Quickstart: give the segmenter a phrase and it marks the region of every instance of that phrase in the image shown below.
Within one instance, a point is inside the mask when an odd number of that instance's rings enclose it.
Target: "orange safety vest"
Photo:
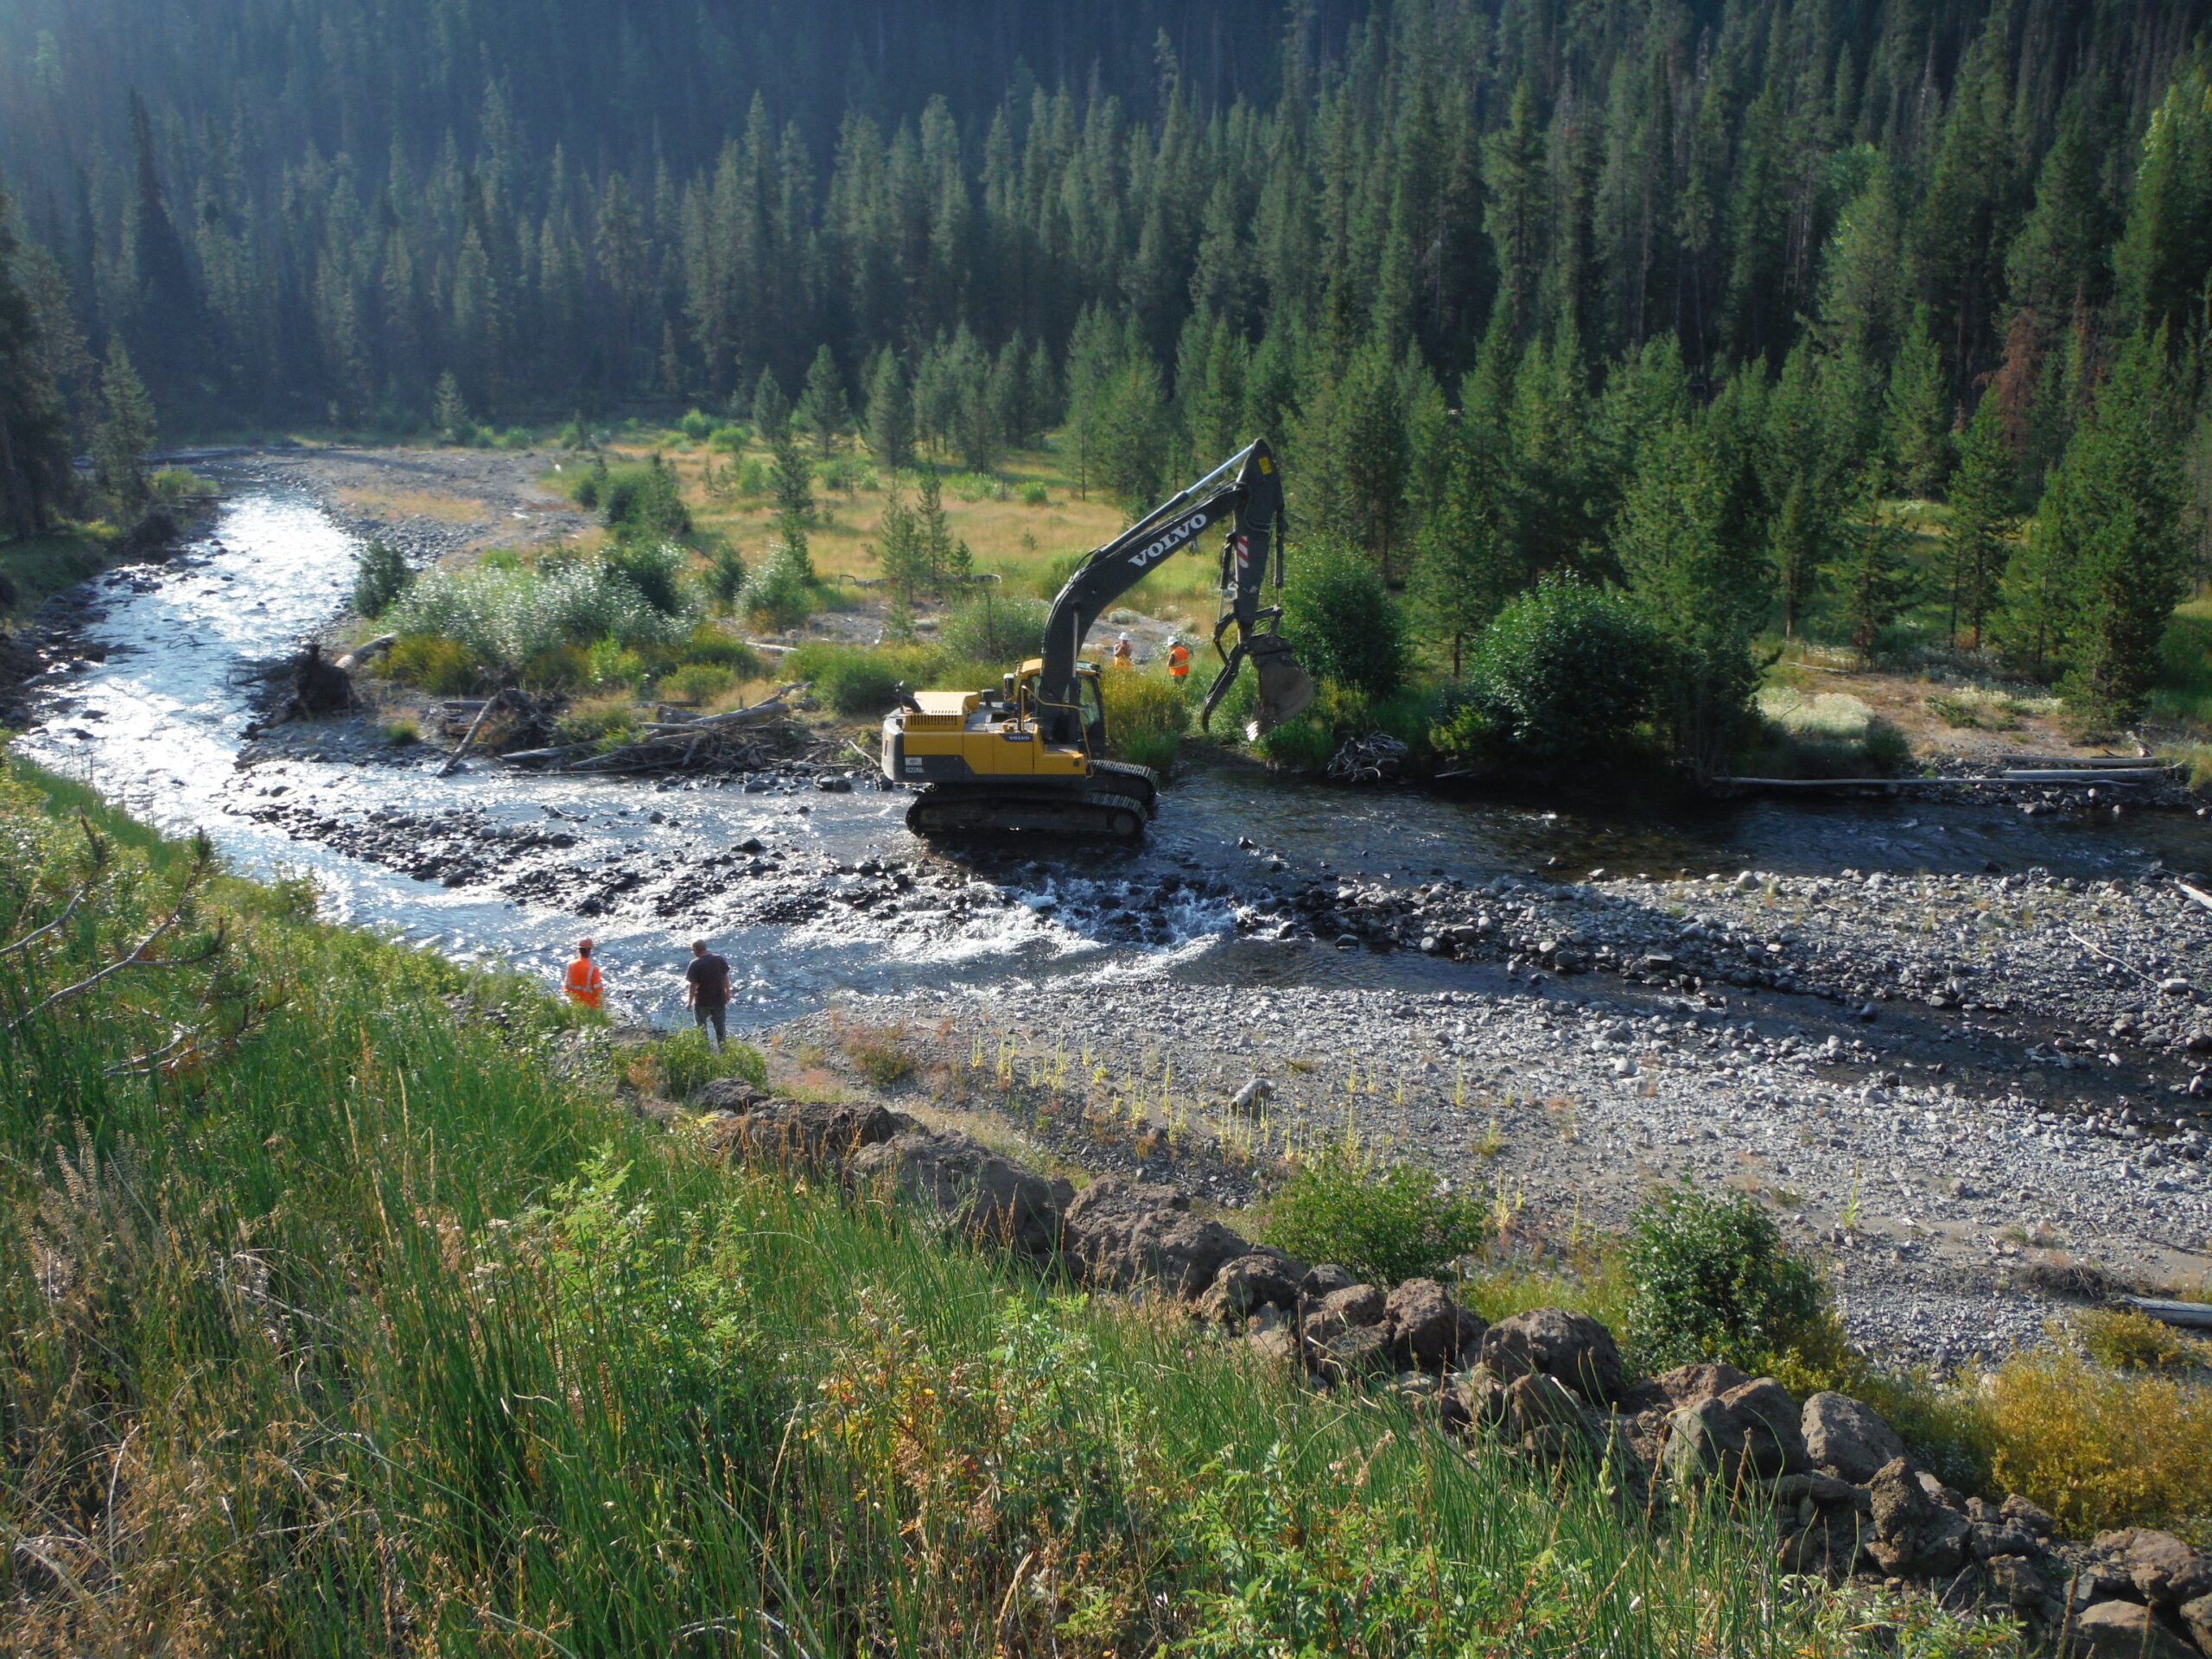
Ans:
[[[1190,653],[1189,649],[1179,643],[1171,648],[1167,655],[1167,661],[1171,676],[1178,679],[1186,677],[1189,672]]]
[[[604,978],[595,963],[591,958],[580,957],[568,965],[563,988],[571,1000],[586,1007],[596,1009],[602,1004]]]
[[[1113,655],[1113,664],[1118,668],[1133,667],[1133,647],[1130,642],[1124,641],[1116,643]]]

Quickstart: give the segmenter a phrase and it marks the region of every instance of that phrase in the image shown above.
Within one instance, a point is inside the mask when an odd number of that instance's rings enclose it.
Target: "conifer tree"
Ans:
[[[1870,659],[1882,632],[1901,615],[1915,592],[1914,573],[1906,556],[1909,533],[1882,505],[1885,482],[1878,463],[1860,477],[1838,531],[1836,556],[1826,573],[1850,632],[1851,642],[1863,659]]]
[[[1454,680],[1462,675],[1466,651],[1516,589],[1520,565],[1510,542],[1497,453],[1477,420],[1462,412],[1446,422],[1440,445],[1444,453],[1440,492],[1419,533],[1408,586],[1415,622],[1423,636],[1448,652]]]
[[[1955,640],[1963,624],[1976,650],[1981,645],[1985,621],[1993,607],[2014,528],[2015,466],[2004,438],[2002,408],[1993,389],[1984,395],[1961,442],[1958,467],[1951,484],[1949,515],[1945,537],[1951,636]]]
[[[37,535],[47,528],[50,513],[62,503],[72,480],[67,413],[52,370],[57,355],[68,361],[62,346],[50,339],[48,330],[67,317],[42,326],[39,310],[22,279],[23,250],[11,200],[0,188],[0,530],[15,537]]]
[[[2164,332],[2131,339],[2096,397],[2093,416],[2069,445],[2038,518],[2050,522],[2050,556],[2064,576],[2066,671],[2059,684],[2070,706],[2091,724],[2123,722],[2139,715],[2156,675],[2158,652],[2173,608],[2186,588],[2186,550],[2180,526],[2179,429],[2177,405]]]
[[[763,442],[775,448],[785,435],[791,415],[790,404],[772,368],[764,365],[755,385],[751,404],[752,423]]]
[[[155,408],[119,335],[111,339],[99,385],[102,414],[94,433],[92,450],[97,480],[102,490],[123,513],[133,516],[143,508],[149,496],[141,461],[156,440]]]
[[[798,432],[786,419],[776,430],[772,443],[772,490],[780,519],[804,524],[815,509],[811,468]]]
[[[432,426],[440,442],[448,444],[460,443],[474,424],[458,378],[449,368],[441,374],[434,393],[431,412]]]
[[[1672,647],[1670,718],[1676,751],[1701,779],[1718,775],[1744,728],[1758,672],[1751,645],[1769,612],[1771,579],[1752,502],[1758,489],[1734,434],[1709,415],[1696,423],[1680,423],[1648,442],[1613,530],[1612,545],[1630,593]]]
[[[865,420],[868,448],[880,468],[887,474],[911,465],[913,458],[913,411],[912,397],[903,366],[895,353],[888,346],[879,351],[870,372]]]
[[[2175,81],[2154,112],[2145,136],[2127,221],[2113,257],[2120,282],[2124,325],[2147,340],[2161,331],[2177,347],[2204,327],[2208,273],[2212,273],[2212,76],[2197,66]]]
[[[794,414],[815,440],[819,453],[826,459],[833,451],[838,436],[849,418],[843,381],[830,345],[826,341],[817,348]]]
[[[1891,369],[1885,407],[1889,452],[1898,467],[1899,482],[1909,495],[1921,499],[1939,498],[1951,467],[1952,401],[1939,350],[1930,331],[1930,314],[1925,306],[1916,308],[1912,326]]]

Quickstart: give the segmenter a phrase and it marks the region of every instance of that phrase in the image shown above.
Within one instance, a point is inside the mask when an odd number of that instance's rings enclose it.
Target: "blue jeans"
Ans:
[[[696,1025],[703,1030],[711,1022],[715,1046],[718,1049],[726,1044],[725,1020],[727,1005],[717,1004],[713,1006],[695,1005],[694,1013]]]

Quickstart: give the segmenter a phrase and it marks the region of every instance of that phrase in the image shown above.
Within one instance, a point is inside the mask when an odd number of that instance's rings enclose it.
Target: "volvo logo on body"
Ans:
[[[1140,569],[1170,553],[1187,541],[1208,523],[1210,515],[1201,512],[1185,519],[1130,556],[1131,564]]]

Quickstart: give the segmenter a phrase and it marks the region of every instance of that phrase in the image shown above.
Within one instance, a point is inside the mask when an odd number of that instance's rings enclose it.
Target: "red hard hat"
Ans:
[[[594,941],[588,938],[579,941],[577,948],[580,950],[588,950],[594,948]]]

